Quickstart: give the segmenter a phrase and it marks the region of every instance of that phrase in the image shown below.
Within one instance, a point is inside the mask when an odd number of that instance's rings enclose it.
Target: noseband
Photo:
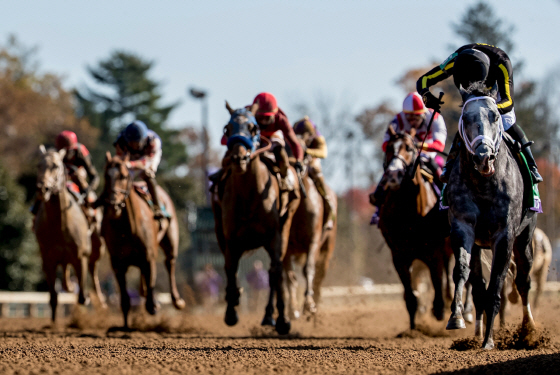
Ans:
[[[485,144],[490,147],[495,155],[497,155],[499,150],[504,130],[501,115],[498,121],[499,125],[495,140],[486,135],[480,135],[474,138],[472,141],[468,139],[468,137],[464,130],[463,115],[464,110],[467,104],[472,101],[479,100],[488,99],[492,101],[496,106],[496,102],[493,98],[484,96],[474,97],[467,100],[463,105],[462,111],[458,126],[460,136],[463,140],[467,149],[470,153],[474,155],[476,147],[478,143]]]

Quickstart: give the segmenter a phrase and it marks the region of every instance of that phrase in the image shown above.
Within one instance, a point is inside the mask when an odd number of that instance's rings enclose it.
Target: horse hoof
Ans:
[[[288,334],[291,328],[291,324],[289,321],[285,321],[284,319],[279,318],[279,320],[277,321],[275,329],[276,329],[277,333],[281,335],[285,335]]]
[[[301,314],[298,310],[291,312],[291,319],[292,319],[296,320],[300,318]]]
[[[312,304],[306,304],[304,307],[304,313],[306,313],[315,314],[317,311],[316,305],[314,303]]]
[[[186,305],[185,301],[183,299],[179,298],[179,299],[173,301],[173,306],[174,304],[175,309],[180,310],[184,309]]]
[[[225,322],[228,326],[233,326],[237,324],[239,319],[237,313],[234,308],[228,308],[226,312],[224,320]]]
[[[450,318],[447,324],[446,329],[446,330],[465,329],[466,327],[465,322],[463,318]]]
[[[432,313],[436,319],[436,320],[441,321],[444,319],[444,311],[442,310],[432,310]]]
[[[463,317],[464,317],[464,319],[467,323],[472,324],[474,320],[474,317],[472,313],[465,313]]]
[[[261,324],[263,326],[275,326],[276,324],[275,320],[270,316],[265,316],[262,321]]]
[[[487,350],[491,350],[494,349],[494,344],[493,340],[488,340],[488,341],[483,343],[482,348],[483,349]]]
[[[146,303],[146,311],[151,315],[156,315],[156,314],[159,309],[159,304],[157,303],[153,303],[154,302],[150,303]]]

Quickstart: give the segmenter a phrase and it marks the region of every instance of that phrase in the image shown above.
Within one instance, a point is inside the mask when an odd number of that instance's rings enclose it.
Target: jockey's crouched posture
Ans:
[[[295,182],[288,173],[289,167],[289,160],[288,155],[285,149],[285,139],[291,148],[293,154],[296,159],[295,168],[299,174],[302,170],[303,151],[291,126],[285,113],[278,107],[276,99],[271,93],[260,93],[254,98],[253,105],[258,105],[255,117],[260,130],[260,135],[267,137],[272,143],[271,150],[273,153],[280,171],[281,180],[279,181],[280,189],[286,191],[290,191],[294,189]],[[229,151],[227,151],[222,162],[222,169],[209,177],[215,187],[221,179],[224,171],[230,164]],[[226,146],[228,141],[227,124],[223,138],[222,136],[221,144]]]
[[[95,190],[99,184],[99,177],[96,169],[92,163],[89,151],[86,146],[78,142],[77,135],[71,131],[66,130],[57,135],[55,144],[58,151],[65,149],[65,154],[63,160],[67,175],[71,181],[75,183],[78,187],[81,195],[84,197],[83,202],[85,207],[88,208],[91,202],[95,201]],[[35,215],[39,207],[38,201],[35,201],[30,211]],[[91,220],[93,213],[85,210],[89,220]]]
[[[145,181],[153,203],[152,207],[155,219],[160,219],[164,217],[163,213],[160,206],[160,201],[157,192],[156,172],[161,160],[162,152],[162,143],[160,137],[153,131],[148,129],[142,121],[136,120],[130,124],[119,134],[117,139],[114,144],[117,155],[123,156],[127,153],[131,156],[127,166],[133,175],[133,179],[140,177]]]
[[[483,82],[487,88],[493,87],[497,82],[498,90],[497,107],[501,115],[504,129],[513,139],[522,144],[522,150],[535,182],[542,182],[542,178],[538,171],[536,163],[530,148],[531,143],[527,138],[520,126],[516,122],[513,95],[514,95],[513,72],[511,61],[504,51],[494,46],[477,43],[463,46],[448,57],[442,64],[435,67],[417,80],[417,91],[422,95],[427,107],[438,109],[442,103],[429,91],[430,87],[452,75],[457,88],[468,89],[472,83]],[[460,150],[459,143],[461,138],[457,133],[449,153],[448,159],[440,179],[444,182],[448,181],[454,161]]]
[[[305,154],[311,158],[309,165],[309,175],[313,181],[325,204],[325,215],[328,219],[324,227],[327,231],[333,228],[335,216],[334,205],[330,197],[325,183],[320,160],[327,157],[327,144],[325,138],[318,131],[315,124],[306,116],[304,119],[297,121],[294,125],[294,131],[296,135],[302,139],[306,146]]]
[[[447,131],[445,122],[442,116],[433,110],[425,107],[422,99],[418,93],[410,93],[405,98],[403,105],[403,110],[394,117],[389,126],[393,128],[396,133],[403,132],[410,134],[412,129],[416,129],[415,137],[415,141],[419,146],[425,138],[423,150],[420,155],[421,159],[436,177],[441,174],[441,167],[443,160],[438,156],[437,151],[442,152],[445,147],[445,143],[447,136]],[[384,179],[382,178],[377,187],[374,193],[370,194],[370,203],[377,208],[377,212],[373,215],[371,224],[378,224],[378,218],[379,210],[385,199],[386,192]],[[390,139],[390,133],[388,128],[384,136],[382,148],[385,153],[387,144]],[[430,130],[426,134],[428,125],[432,117],[434,117]],[[387,166],[384,163],[384,170]]]

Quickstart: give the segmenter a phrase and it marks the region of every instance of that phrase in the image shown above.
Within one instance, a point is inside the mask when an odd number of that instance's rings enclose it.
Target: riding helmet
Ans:
[[[490,66],[490,59],[486,54],[478,50],[472,49],[466,49],[458,54],[454,63],[454,82],[457,87],[461,86],[464,88],[468,88],[471,83],[483,81],[483,82],[487,79]]]
[[[258,94],[255,98],[253,104],[257,103],[258,107],[256,115],[259,116],[271,116],[275,115],[278,111],[278,107],[276,98],[272,94],[267,92],[263,92]]]
[[[128,125],[125,129],[123,133],[124,138],[127,143],[136,142],[143,144],[148,136],[148,129],[144,122],[137,120]]]
[[[421,96],[417,92],[413,92],[408,94],[405,98],[403,102],[403,112],[406,114],[410,114],[419,115],[423,114],[427,111]]]
[[[77,136],[74,132],[66,130],[59,133],[57,137],[55,142],[57,150],[66,149],[72,149],[76,148],[78,143]]]

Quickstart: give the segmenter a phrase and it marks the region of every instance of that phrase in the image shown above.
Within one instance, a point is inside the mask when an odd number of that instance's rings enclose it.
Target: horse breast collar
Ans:
[[[485,143],[492,148],[495,154],[498,153],[504,131],[503,124],[501,116],[500,116],[498,121],[499,125],[498,131],[495,140],[486,135],[480,135],[476,137],[471,141],[468,138],[464,131],[463,117],[463,113],[466,106],[469,102],[477,100],[490,99],[495,105],[496,103],[493,98],[484,96],[479,97],[474,97],[469,99],[463,104],[462,111],[458,126],[459,132],[461,137],[465,143],[467,149],[471,154],[475,154],[474,147],[478,142]]]

